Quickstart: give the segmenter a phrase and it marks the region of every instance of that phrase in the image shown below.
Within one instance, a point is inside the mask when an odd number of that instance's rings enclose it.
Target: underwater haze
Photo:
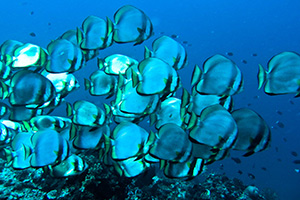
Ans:
[[[125,44],[115,44],[100,51],[98,57],[102,58],[116,53],[125,55],[142,62],[144,56],[144,46],[151,48],[152,42],[157,38],[163,35],[171,37],[185,48],[188,58],[188,64],[182,69],[178,70],[183,88],[191,91],[191,80],[195,64],[201,67],[208,58],[216,54],[220,54],[232,60],[242,72],[244,80],[244,87],[243,91],[233,96],[234,102],[233,109],[249,108],[257,112],[266,122],[271,130],[272,135],[270,146],[264,151],[255,153],[248,157],[244,157],[243,152],[231,151],[230,156],[222,160],[218,160],[207,166],[209,171],[226,175],[229,179],[238,178],[248,185],[254,185],[260,189],[270,188],[278,194],[280,199],[300,199],[300,186],[300,99],[295,97],[296,93],[292,93],[281,95],[269,95],[265,93],[263,88],[258,90],[257,74],[259,70],[259,63],[267,70],[268,61],[274,56],[282,52],[289,51],[300,53],[300,1],[296,0],[205,0],[186,1],[180,0],[153,0],[149,1],[137,0],[112,0],[108,1],[96,0],[53,0],[49,1],[41,0],[1,0],[0,45],[7,40],[14,40],[38,45],[46,49],[48,44],[59,37],[68,30],[81,27],[83,21],[89,16],[93,15],[105,19],[107,15],[112,20],[115,12],[124,5],[131,5],[143,11],[151,19],[154,34],[147,40],[140,44],[133,46],[133,43]],[[88,91],[84,89],[84,78],[88,78],[97,67],[96,59],[92,59],[78,72],[74,73],[81,87],[69,94],[64,100],[72,104],[78,100],[87,100],[99,106],[102,105],[97,96],[90,95]],[[55,115],[65,115],[65,108],[61,109],[59,107],[54,111]],[[150,132],[147,122],[143,121],[141,125],[144,129]],[[106,104],[110,101],[105,98]]]

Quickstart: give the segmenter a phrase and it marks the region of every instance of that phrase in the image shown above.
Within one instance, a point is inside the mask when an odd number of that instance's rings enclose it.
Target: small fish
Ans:
[[[177,78],[178,74],[176,72],[174,68],[173,68],[168,64],[162,60],[158,58],[154,57],[147,57],[149,58],[145,59],[139,63],[138,68],[140,75],[141,73],[142,80],[137,85],[136,91],[140,94],[145,95],[161,94],[167,92],[173,92],[173,90],[177,88],[178,83]],[[159,74],[158,72],[159,69]],[[170,87],[173,86],[175,87]]]
[[[282,139],[284,140],[282,141],[287,142],[287,139],[285,138]]]
[[[245,60],[241,60],[242,63],[246,64],[249,63]]]
[[[12,64],[11,62],[11,66],[15,68],[32,67],[41,67],[46,63],[47,59],[47,54],[44,49],[36,45],[29,43],[25,43],[27,44],[24,44],[14,50],[13,59],[14,57]]]
[[[186,66],[187,64],[187,53],[185,49],[181,44],[170,37],[166,36],[162,36],[153,41],[152,46],[153,51],[151,51],[147,48],[145,48],[145,52],[144,54],[145,58],[152,57],[160,58],[161,59],[177,70],[182,68]]]
[[[77,100],[73,105],[73,109],[70,104],[68,104],[67,109],[67,115],[69,116],[73,115],[72,122],[77,125],[88,126],[92,127],[102,125],[104,124],[106,118],[105,113],[104,111],[94,104],[88,101],[82,100]]]
[[[296,164],[300,164],[300,160],[294,160],[293,163]]]
[[[262,151],[264,150],[269,146],[271,138],[271,132],[269,127],[262,117],[254,111],[250,109],[246,108],[241,108],[243,109],[239,109],[232,112],[232,115],[236,122],[239,131],[237,139],[234,145],[233,144],[233,149],[238,150],[242,150],[248,152],[243,156],[249,156],[256,152]]]
[[[51,166],[53,165],[49,165],[48,167],[50,170],[50,175],[54,177],[66,177],[71,176],[78,175],[82,173],[88,168],[88,164],[80,157],[74,154],[73,154],[57,165]]]
[[[112,140],[112,146],[111,157],[115,160],[124,160],[133,157],[139,156],[144,153],[148,152],[147,142],[149,137],[149,133],[145,130],[139,126],[131,122],[123,122],[117,125],[111,136],[110,140]]]
[[[21,70],[14,74],[11,80],[12,91],[9,101],[12,106],[25,106],[28,108],[38,108],[46,107],[52,105],[49,103],[57,103],[55,87],[53,85],[50,80],[38,73],[28,70]]]
[[[227,52],[226,55],[231,56],[235,55],[231,52]]]
[[[84,36],[81,42],[80,46],[82,49],[89,50],[103,49],[110,46],[112,43],[113,25],[112,21],[108,18],[105,20],[101,18],[94,16],[88,16],[84,21],[82,24],[82,29]]]
[[[99,69],[104,69],[105,73],[109,75],[114,75],[125,74],[126,70],[131,67],[135,67],[139,65],[138,61],[130,57],[120,54],[113,54],[101,59],[96,60],[98,61],[97,66],[98,64]],[[105,80],[105,84],[107,84],[106,82]]]
[[[113,40],[118,43],[122,43],[135,42],[134,46],[135,45],[141,44],[141,43],[149,38],[153,35],[153,27],[152,23],[146,14],[142,11],[134,7],[129,5],[126,5],[122,7],[114,14],[115,25],[115,29],[113,33]]]
[[[224,165],[222,164],[220,164],[219,168],[220,170],[224,170]]]
[[[185,44],[188,44],[188,41],[184,41],[181,43]]]
[[[259,89],[264,85],[264,92],[269,95],[291,94],[294,93],[296,97],[300,96],[299,88],[300,72],[300,55],[294,52],[283,52],[276,55],[269,60],[268,64],[268,68],[267,72],[260,64],[259,67],[259,72],[257,76],[258,77]]]
[[[248,172],[248,177],[253,180],[255,179],[255,176],[253,174],[249,173]]]
[[[257,53],[253,53],[252,56],[255,57],[257,56]]]
[[[33,15],[34,13],[34,11],[32,11],[31,10],[30,15]]]
[[[172,33],[171,38],[175,39],[180,37],[179,36],[175,34],[173,34]]]
[[[196,65],[193,72],[192,79],[192,85],[197,82],[196,89],[198,93],[205,94],[211,94],[223,96],[227,96],[237,94],[243,90],[243,77],[242,73],[236,64],[231,60],[219,54],[216,54],[205,61],[203,65],[203,71]]]
[[[240,170],[238,170],[238,173],[241,175],[244,173]]]
[[[176,125],[181,126],[182,124],[180,113],[181,100],[177,98],[174,97],[170,97],[161,102],[161,103],[158,109],[157,108],[156,119],[157,117],[156,128],[158,129],[163,125],[169,123],[178,124]]]
[[[298,156],[298,153],[294,151],[292,151],[291,154],[292,155],[296,157]]]
[[[278,160],[277,158],[278,162],[282,162],[282,159],[278,158]]]
[[[115,76],[111,76],[101,70],[97,70],[90,75],[90,80],[86,79],[84,79],[85,81],[85,89],[88,90],[89,90],[90,94],[96,96],[105,95],[112,96],[115,92],[117,81]]]
[[[231,157],[232,160],[238,164],[242,163],[241,162],[241,161],[239,158],[235,157]]]
[[[281,112],[282,111],[276,110],[276,113],[280,115],[284,114]]]
[[[192,130],[188,136],[193,139],[198,143],[203,144],[211,147],[215,147],[218,149],[222,149],[224,150],[230,148],[235,141],[238,136],[237,132],[238,130],[236,123],[234,119],[231,115],[224,107],[219,104],[217,104],[210,106],[206,107],[201,113],[200,117],[201,121],[201,126],[194,126]],[[215,125],[217,124],[223,124],[221,125]]]
[[[70,72],[68,73],[73,72],[79,70],[83,65],[84,59],[83,54],[80,48],[69,41],[65,39],[57,39],[48,44],[47,49],[49,55],[49,59],[45,68],[49,72],[55,73]]]
[[[265,167],[261,167],[262,170],[267,171],[267,168]]]
[[[29,35],[33,37],[36,37],[36,34],[33,32],[32,31]]]
[[[277,126],[281,128],[284,128],[285,126],[282,122],[278,121],[276,121]]]
[[[168,123],[160,127],[159,131],[156,135],[156,139],[153,145],[150,149],[149,151],[150,155],[156,158],[157,158],[170,161],[178,162],[184,162],[188,160],[191,154],[192,148],[192,143],[189,139],[188,136],[184,130],[179,126],[175,124]]]
[[[203,169],[204,161],[203,159],[198,159],[191,157],[188,161],[184,162],[178,162],[180,163],[172,162],[167,162],[165,166],[164,173],[166,177],[175,178],[187,178],[189,179],[194,177],[201,173],[202,169]],[[180,171],[182,173],[177,173]]]
[[[289,100],[290,104],[294,105],[295,103],[291,100]]]

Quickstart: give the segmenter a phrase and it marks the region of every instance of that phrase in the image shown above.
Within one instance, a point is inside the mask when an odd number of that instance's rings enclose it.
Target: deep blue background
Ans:
[[[299,129],[300,119],[300,100],[295,98],[291,95],[279,96],[268,96],[261,91],[257,91],[257,81],[256,76],[259,63],[266,67],[268,60],[274,55],[283,51],[295,51],[300,53],[300,1],[296,0],[209,0],[205,1],[161,0],[144,1],[140,0],[133,1],[115,0],[106,1],[96,0],[54,0],[50,1],[38,0],[0,0],[0,43],[11,38],[23,42],[30,42],[45,47],[51,40],[56,38],[69,29],[74,29],[79,26],[88,15],[95,15],[103,18],[107,16],[112,19],[115,11],[123,5],[130,4],[142,9],[150,18],[153,22],[155,35],[148,41],[137,47],[131,45],[115,45],[101,52],[101,57],[116,53],[123,53],[140,61],[143,57],[143,45],[151,46],[151,42],[162,33],[168,35],[177,34],[179,42],[188,41],[186,47],[189,58],[189,65],[184,69],[180,73],[184,87],[189,88],[191,73],[195,64],[202,65],[207,58],[217,53],[233,52],[231,59],[237,63],[243,73],[245,81],[245,88],[243,92],[235,96],[235,108],[245,107],[249,106],[260,114],[272,128],[272,146],[267,150],[247,158],[240,157],[243,163],[237,164],[229,158],[209,166],[209,171],[223,172],[219,169],[220,164],[224,164],[224,170],[230,178],[238,177],[248,184],[255,184],[261,188],[268,187],[272,188],[280,194],[281,199],[298,199],[300,195],[300,174],[295,172],[300,166],[292,163],[296,159],[300,159],[300,137]],[[95,60],[89,62],[86,67],[76,74],[82,84],[83,77],[88,77],[96,68]],[[81,89],[67,99],[71,101],[77,100],[80,92],[80,99],[92,100],[101,104],[97,98],[90,98],[89,93]],[[276,125],[277,119],[286,126],[282,129]],[[255,181],[249,178],[246,173],[253,173],[256,177]],[[298,157],[293,157],[290,151],[296,151],[299,155]],[[232,152],[232,156],[237,157],[241,154]],[[237,174],[238,170],[244,171],[242,175]],[[35,33],[36,37],[30,36],[31,31]],[[246,60],[247,64],[242,63],[241,60]],[[267,171],[262,170],[261,167],[266,167]],[[251,55],[257,53],[256,58]],[[279,115],[278,110],[284,114]],[[280,151],[275,151],[276,146]]]

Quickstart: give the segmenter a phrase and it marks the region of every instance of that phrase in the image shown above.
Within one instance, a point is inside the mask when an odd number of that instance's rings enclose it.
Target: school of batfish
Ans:
[[[153,26],[148,16],[142,10],[126,4],[114,13],[114,22],[108,18],[104,19],[94,16],[87,17],[83,22],[81,28],[70,30],[48,44],[47,49],[33,44],[10,40],[5,41],[0,48],[0,118],[0,146],[5,153],[8,165],[16,169],[35,168],[44,168],[53,177],[66,177],[80,174],[88,168],[87,162],[78,155],[91,150],[98,150],[100,155],[99,161],[114,167],[119,174],[128,177],[133,177],[139,175],[152,165],[159,163],[165,175],[172,178],[193,178],[202,172],[203,166],[225,158],[229,155],[230,150],[245,151],[244,157],[266,149],[270,144],[271,134],[270,129],[262,117],[254,111],[248,108],[234,110],[232,96],[243,90],[243,76],[237,65],[231,60],[221,54],[213,55],[204,62],[202,69],[196,65],[191,78],[191,92],[183,88],[178,71],[187,65],[187,54],[185,48],[171,37],[161,36],[152,42],[152,49],[145,47],[144,59],[140,62],[125,55],[115,54],[102,58],[98,57],[100,51],[116,43],[133,43],[138,46],[153,35]],[[270,59],[267,72],[259,65],[259,88],[263,86],[266,93],[271,95],[293,93],[300,95],[300,56],[294,52],[283,52]],[[94,58],[98,58],[98,69],[85,79],[85,87],[92,96],[103,96],[114,99],[108,104],[102,103],[98,106],[91,102],[79,99],[72,104],[67,103],[67,117],[49,115],[61,104],[66,96],[79,87],[79,83],[73,73],[84,67],[86,62]],[[147,116],[150,120],[149,126],[157,131],[146,130],[139,125]],[[180,90],[182,95],[178,98],[175,93]]]

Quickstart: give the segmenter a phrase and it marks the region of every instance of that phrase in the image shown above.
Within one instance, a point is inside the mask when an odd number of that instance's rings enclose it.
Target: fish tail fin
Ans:
[[[136,86],[138,83],[139,82],[138,75],[134,70],[130,70],[132,71],[132,86],[133,88],[136,87]]]
[[[14,155],[13,157],[13,152],[10,150],[6,148],[3,148],[5,154],[6,160],[7,158],[7,163],[10,165],[12,162]]]
[[[24,125],[25,130],[29,132],[31,130],[31,126],[30,126],[29,122],[25,121],[21,121],[23,122],[23,127]]]
[[[14,60],[14,57],[8,54],[5,54],[1,56],[1,61],[2,61],[6,64],[4,65],[11,66]]]
[[[151,130],[147,141],[146,146],[151,146],[154,142],[156,139],[155,133],[152,131]]]
[[[32,153],[32,149],[28,146],[24,144],[23,143],[24,152],[24,156],[25,160],[29,158],[29,157]]]
[[[166,164],[166,161],[164,160],[160,160],[160,170],[163,170]]]
[[[46,51],[47,50],[45,50],[42,48],[40,48],[40,52],[39,57],[38,65],[43,66],[45,66],[46,62],[47,64],[48,59],[48,55]]]
[[[75,124],[73,123],[72,122],[71,127],[69,134],[69,141],[71,141],[76,137],[77,133],[77,128]]]
[[[97,60],[98,68],[101,69],[104,67],[104,63],[103,59],[99,58]]]
[[[112,20],[107,17],[106,18],[107,24],[107,35],[109,35],[113,32],[114,28],[114,25],[112,21],[110,21]]]
[[[191,84],[192,86],[199,82],[200,79],[202,75],[202,71],[201,70],[198,66],[199,65],[195,65],[192,75]]]
[[[105,114],[108,115],[112,112],[112,111],[109,105],[105,103],[103,103],[104,108],[105,110]]]
[[[3,100],[7,98],[9,96],[10,92],[9,90],[11,89],[4,83],[5,82],[0,81],[0,86],[2,90],[2,93],[0,95],[0,99]]]
[[[152,113],[153,114],[150,114],[149,118],[150,116],[150,126],[152,126],[157,122],[157,118],[156,114]]]
[[[67,102],[66,105],[67,103],[66,113],[67,111],[67,116],[69,117],[73,114],[73,110],[71,104]]]
[[[298,79],[297,82],[298,87],[297,92],[295,96],[295,98],[296,98],[300,97],[300,79]]]
[[[82,42],[84,37],[83,33],[78,26],[76,30],[77,43],[80,45]]]
[[[186,107],[190,102],[190,95],[188,91],[184,88],[183,87],[183,91],[181,99],[181,108]]]
[[[116,171],[118,172],[119,176],[123,176],[123,174],[124,174],[122,169],[121,168],[117,163],[113,163],[113,165]]]
[[[187,114],[187,109],[185,107],[181,107],[180,110],[180,118],[183,122],[185,120],[186,112]]]
[[[196,125],[197,121],[197,116],[193,111],[189,120],[187,128],[188,130],[191,129]]]
[[[105,134],[103,134],[104,138],[104,143],[105,147],[104,150],[104,154],[107,154],[109,151],[111,147],[111,143],[112,141],[109,136],[108,136]]]
[[[259,65],[259,69],[257,77],[258,79],[258,89],[260,89],[262,87],[266,80],[267,73],[264,69],[260,63]]]
[[[88,79],[84,78],[84,80],[85,90],[89,90],[91,87],[91,83]]]

